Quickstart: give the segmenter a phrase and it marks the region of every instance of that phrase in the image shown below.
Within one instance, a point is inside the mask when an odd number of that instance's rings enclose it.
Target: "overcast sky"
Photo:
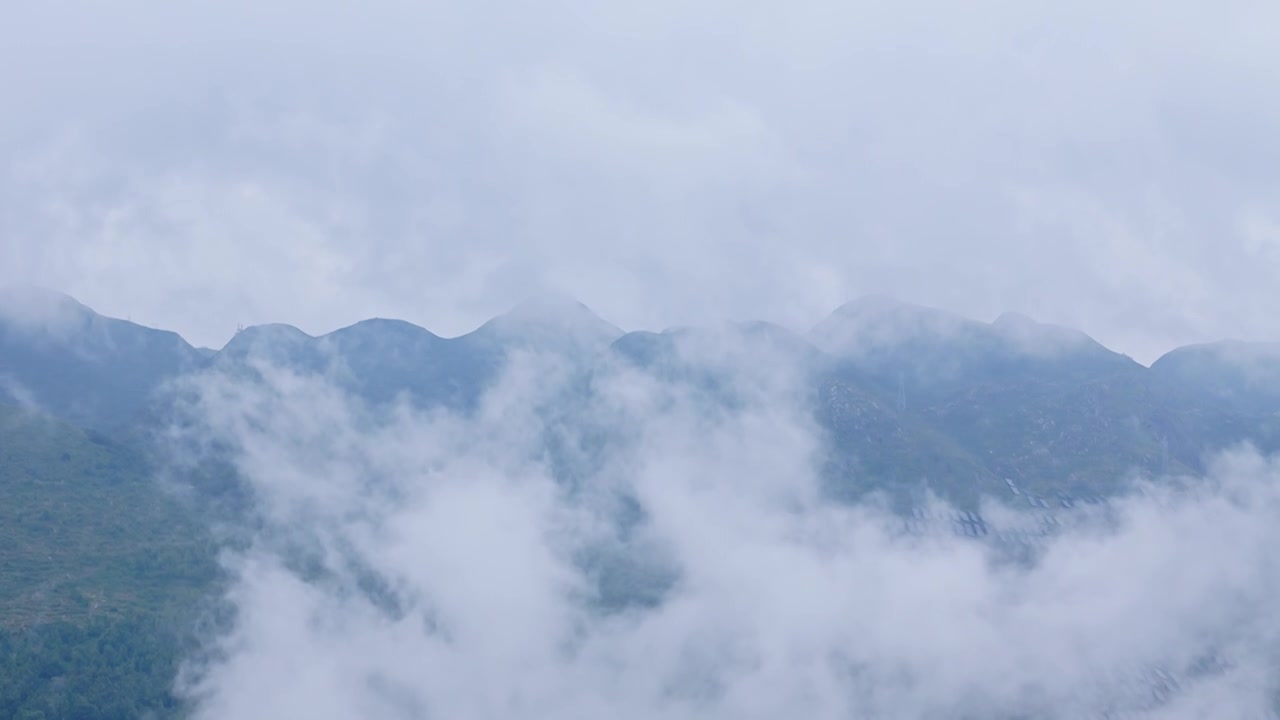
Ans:
[[[794,2],[494,3],[186,2],[125,2],[8,3],[0,29],[0,283],[36,283],[65,291],[102,312],[180,331],[194,343],[220,347],[239,323],[288,322],[318,334],[370,316],[402,317],[445,335],[461,333],[530,295],[553,290],[573,295],[625,329],[648,329],[727,318],[764,318],[806,329],[853,296],[880,292],[988,320],[1007,309],[1084,329],[1114,348],[1147,362],[1172,345],[1221,337],[1280,340],[1280,23],[1280,5],[1270,2],[888,3]]]

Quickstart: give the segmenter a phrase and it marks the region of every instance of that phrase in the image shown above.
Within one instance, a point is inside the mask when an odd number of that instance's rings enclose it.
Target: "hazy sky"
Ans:
[[[625,329],[653,328],[725,318],[766,318],[805,329],[850,297],[879,292],[988,319],[1006,309],[1081,328],[1146,362],[1174,344],[1227,336],[1280,340],[1280,71],[1280,5],[1271,2],[887,3],[788,2],[502,3],[220,2],[9,3],[0,26],[0,283],[31,282],[66,291],[102,312],[178,330],[195,343],[220,347],[238,323],[287,322],[318,334],[372,315],[402,317],[447,335],[463,332],[530,294],[553,290],[573,295]]]

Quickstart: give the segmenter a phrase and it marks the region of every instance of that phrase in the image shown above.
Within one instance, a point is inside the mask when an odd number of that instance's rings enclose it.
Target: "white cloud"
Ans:
[[[204,377],[196,409],[206,431],[237,448],[237,465],[254,491],[262,525],[245,551],[228,556],[237,625],[219,641],[220,660],[189,668],[199,717],[527,717],[552,718],[1099,717],[1128,709],[1151,718],[1272,717],[1279,628],[1271,608],[1280,580],[1275,553],[1280,465],[1245,449],[1224,454],[1205,482],[1148,485],[1104,511],[1083,512],[1028,564],[1010,561],[978,542],[901,535],[899,521],[873,504],[842,506],[825,500],[815,470],[822,442],[788,378],[758,371],[726,345],[729,336],[709,345],[677,344],[684,356],[729,374],[729,403],[710,402],[698,380],[661,382],[623,366],[594,375],[587,400],[545,360],[520,361],[474,416],[369,409],[316,378],[271,373],[263,387]],[[586,560],[603,555],[631,567],[632,594],[652,602],[600,604],[598,566]],[[632,497],[640,519],[626,522],[619,496]]]
[[[841,5],[815,1],[787,5],[651,3],[640,9],[561,2],[540,6],[376,3],[356,13],[336,4],[192,4],[160,10],[141,3],[22,8],[0,30],[7,112],[0,121],[0,282],[29,281],[62,289],[104,311],[178,329],[200,344],[221,345],[237,322],[286,321],[318,334],[369,315],[403,317],[446,335],[464,332],[530,293],[554,288],[578,297],[631,330],[754,316],[804,328],[853,295],[885,293],[988,320],[1006,309],[1081,328],[1145,362],[1176,343],[1230,336],[1269,338],[1280,332],[1274,316],[1256,311],[1272,295],[1273,263],[1256,262],[1260,224],[1238,220],[1276,203],[1277,56],[1261,29],[1275,25],[1275,11],[1257,4],[1136,3],[1061,7],[1046,3]]]

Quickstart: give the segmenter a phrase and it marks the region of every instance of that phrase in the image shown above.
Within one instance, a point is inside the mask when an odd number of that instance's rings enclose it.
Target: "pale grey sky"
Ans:
[[[1270,2],[886,3],[789,2],[495,3],[192,2],[166,5],[127,1],[10,3],[0,34],[0,281],[34,283],[66,291],[99,311],[178,331],[197,344],[221,346],[239,323],[288,322],[317,334],[372,315],[401,317],[445,334],[462,333],[528,295],[550,290],[571,294],[626,329],[759,317],[806,329],[848,298],[879,292],[989,320],[1005,309],[1080,328],[1145,362],[1173,345],[1216,338],[1280,339],[1280,109],[1280,6]]]

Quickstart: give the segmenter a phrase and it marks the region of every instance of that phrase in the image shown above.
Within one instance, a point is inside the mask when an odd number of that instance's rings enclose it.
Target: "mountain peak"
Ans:
[[[563,320],[601,322],[605,322],[584,304],[570,296],[559,293],[543,293],[529,297],[495,319],[506,319],[513,322],[558,322]]]
[[[998,327],[1008,327],[1012,328],[1037,326],[1041,324],[1031,317],[1021,313],[1012,311],[1007,311],[1002,313],[993,321],[992,325]]]
[[[70,304],[82,307],[84,306],[68,294],[40,286],[22,283],[10,285],[0,286],[0,301],[7,302],[24,300],[37,303],[57,303]]]
[[[1201,372],[1211,370],[1215,372],[1236,372],[1251,376],[1275,377],[1280,382],[1280,343],[1225,340],[1215,342],[1183,346],[1170,351],[1155,361],[1151,366],[1153,370],[1165,372],[1187,372],[1192,369]]]
[[[869,295],[842,305],[810,332],[809,339],[821,349],[838,354],[847,354],[896,346],[904,342],[921,339],[944,340],[978,327],[980,323],[944,310],[911,304],[883,295]]]
[[[248,327],[240,330],[229,340],[218,354],[225,358],[241,358],[252,356],[274,358],[294,353],[307,346],[315,339],[294,326],[278,323],[270,323]]]
[[[237,342],[244,342],[260,338],[281,339],[314,339],[297,327],[284,323],[265,323],[241,328],[227,345]]]
[[[378,317],[362,320],[334,331],[322,337],[339,339],[349,336],[364,339],[372,337],[415,337],[425,336],[435,339],[440,339],[437,335],[429,330],[413,323],[404,320]]]
[[[1044,356],[1079,350],[1098,345],[1091,337],[1079,330],[1041,322],[1023,314],[1014,312],[1005,312],[995,319],[991,326],[1000,337],[1014,349],[1024,354]]]
[[[600,317],[585,305],[567,296],[556,294],[544,294],[530,298],[486,323],[472,334],[478,337],[541,347],[547,349],[570,349],[599,350],[623,335],[623,331]]]
[[[963,318],[941,309],[910,303],[888,295],[878,294],[871,294],[856,298],[838,307],[831,315],[848,318],[855,317],[869,318],[876,317],[938,316],[962,320]]]
[[[42,332],[49,335],[62,336],[81,328],[87,320],[95,317],[96,313],[70,296],[63,293],[32,285],[0,286],[0,322],[28,331]]]

